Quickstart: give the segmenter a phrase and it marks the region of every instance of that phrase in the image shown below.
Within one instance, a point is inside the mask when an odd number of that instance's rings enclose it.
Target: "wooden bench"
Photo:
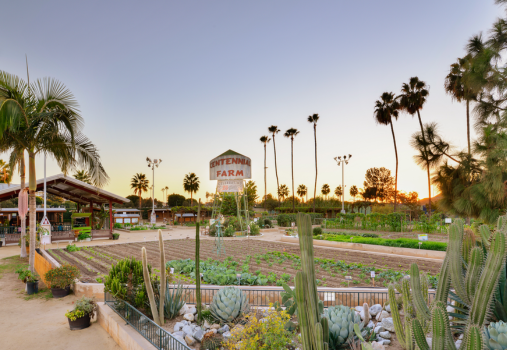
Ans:
[[[73,231],[56,231],[51,233],[51,242],[66,241],[74,241],[75,239],[75,235]]]
[[[21,234],[10,234],[6,233],[5,236],[5,245],[14,244],[18,244],[21,238]]]
[[[92,240],[99,239],[112,239],[112,235],[110,231],[110,230],[91,230]]]

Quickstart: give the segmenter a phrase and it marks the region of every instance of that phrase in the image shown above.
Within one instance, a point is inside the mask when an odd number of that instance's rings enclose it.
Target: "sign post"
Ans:
[[[46,155],[45,153],[44,160],[44,214],[42,220],[40,224],[41,230],[42,228],[40,235],[40,241],[43,245],[52,243],[51,242],[51,226],[50,222],[47,217],[47,199],[46,176]]]
[[[373,287],[375,287],[375,271],[371,271],[371,275]]]

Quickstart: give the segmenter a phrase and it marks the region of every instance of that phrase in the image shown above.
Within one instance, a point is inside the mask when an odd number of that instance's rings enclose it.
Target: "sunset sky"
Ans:
[[[214,191],[217,182],[209,180],[209,161],[230,148],[252,159],[252,176],[262,196],[264,150],[259,138],[268,134],[267,128],[274,123],[283,131],[276,137],[279,182],[291,186],[290,141],[282,133],[293,126],[300,131],[294,142],[294,185],[306,184],[312,194],[315,174],[313,127],[306,119],[312,113],[320,114],[317,130],[319,171],[318,192],[325,182],[333,189],[341,183],[341,171],[333,159],[336,155],[354,155],[345,170],[347,200],[350,185],[362,186],[366,169],[373,167],[388,167],[394,173],[396,164],[390,127],[376,125],[373,119],[373,105],[385,90],[399,94],[402,83],[416,75],[430,86],[430,96],[421,114],[423,122],[438,122],[442,134],[460,150],[466,146],[465,107],[445,94],[443,86],[450,65],[463,55],[468,38],[482,31],[486,34],[494,20],[504,12],[493,0],[363,1],[299,1],[295,0],[259,1],[19,1],[9,1],[2,5],[2,27],[7,30],[0,47],[0,69],[26,78],[25,53],[28,57],[31,81],[47,76],[59,79],[73,92],[79,102],[86,124],[84,132],[99,148],[103,163],[111,179],[105,189],[124,196],[131,194],[130,180],[135,173],[142,172],[151,177],[145,160],[147,156],[163,160],[155,175],[156,198],[162,199],[161,186],[169,186],[169,193],[183,194],[183,176],[194,171],[201,179],[201,189],[194,198],[204,198],[206,192]],[[428,195],[426,172],[415,165],[409,141],[411,134],[419,130],[417,119],[403,113],[394,125],[399,153],[399,171],[398,190],[418,192],[420,199]],[[267,149],[268,193],[277,191],[272,140]],[[61,172],[51,159],[48,164],[48,176]],[[37,159],[37,178],[43,177],[43,161]],[[17,173],[12,182],[19,183]]]

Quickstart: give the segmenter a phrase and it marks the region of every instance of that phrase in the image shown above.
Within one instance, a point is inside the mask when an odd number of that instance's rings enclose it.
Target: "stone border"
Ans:
[[[153,345],[146,340],[142,335],[133,328],[127,325],[123,319],[118,315],[108,306],[103,302],[98,302],[97,321],[113,339],[123,350],[137,350],[156,349]]]
[[[412,257],[425,258],[439,260],[444,260],[446,253],[445,251],[439,251],[419,249],[392,247],[376,245],[355,243],[339,242],[320,240],[313,239],[313,246],[321,246],[354,250],[387,254],[407,256]],[[299,243],[299,239],[294,237],[284,236],[281,239],[282,242]]]

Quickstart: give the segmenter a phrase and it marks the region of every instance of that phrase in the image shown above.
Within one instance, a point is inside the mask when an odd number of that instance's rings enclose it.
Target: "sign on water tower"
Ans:
[[[243,192],[243,179],[251,179],[251,159],[232,150],[229,150],[210,161],[210,180],[217,180],[217,192],[223,193],[224,192]]]

